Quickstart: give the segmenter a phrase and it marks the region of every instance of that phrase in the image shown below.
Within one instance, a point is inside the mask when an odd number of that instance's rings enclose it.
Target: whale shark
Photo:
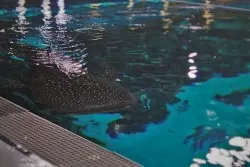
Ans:
[[[30,96],[29,98],[38,106],[48,110],[53,113],[72,114],[79,114],[113,112],[133,106],[137,103],[136,99],[131,92],[116,81],[110,66],[103,63],[98,67],[96,66],[90,67],[90,72],[82,72],[85,70],[80,70],[80,75],[69,76],[65,70],[61,70],[60,67],[53,62],[49,64],[43,63],[36,63],[32,62],[28,64],[28,69],[20,80],[17,80],[4,77],[0,77],[0,91],[6,89],[11,89],[16,92],[25,90],[24,92]],[[67,57],[63,57],[63,61],[71,62]],[[77,69],[82,69],[77,64]],[[2,62],[6,65],[6,62]],[[100,69],[98,71],[94,69]],[[52,57],[56,55],[52,55]]]

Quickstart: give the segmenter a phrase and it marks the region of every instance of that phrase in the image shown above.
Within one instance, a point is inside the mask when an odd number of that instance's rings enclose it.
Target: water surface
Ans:
[[[118,82],[135,94],[138,100],[138,104],[124,112],[119,112],[108,114],[68,115],[47,115],[41,110],[31,105],[32,99],[27,100],[28,92],[18,93],[12,91],[7,97],[44,117],[74,132],[84,136],[147,167],[162,166],[169,166],[186,167],[193,163],[193,158],[206,159],[206,155],[212,147],[228,149],[235,149],[227,143],[234,136],[249,137],[250,103],[250,22],[248,1],[211,1],[207,0],[189,1],[203,4],[178,3],[171,1],[122,1],[93,3],[76,1],[68,2],[61,0],[56,2],[48,0],[30,2],[20,0],[11,2],[7,7],[7,2],[1,2],[3,6],[0,11],[0,32],[1,43],[0,72],[1,76],[13,79],[20,78],[27,67],[27,62],[34,56],[37,63],[46,63],[46,59],[41,58],[36,54],[49,47],[52,42],[53,49],[62,55],[74,58],[77,63],[85,65],[88,61],[95,60],[105,61],[116,69],[119,73]],[[211,4],[228,6],[228,8],[213,8]],[[215,166],[209,163],[202,166]],[[236,7],[241,9],[230,8]]]

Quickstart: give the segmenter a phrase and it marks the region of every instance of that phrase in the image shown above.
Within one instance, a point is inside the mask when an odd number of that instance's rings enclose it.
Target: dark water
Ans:
[[[30,92],[24,90],[20,92],[14,89],[4,88],[1,93],[8,98],[53,122],[102,145],[111,150],[116,151],[146,166],[189,166],[194,158],[200,158],[209,160],[209,164],[202,166],[211,166],[216,163],[223,165],[232,160],[233,152],[227,160],[218,162],[211,156],[214,152],[206,156],[212,147],[228,149],[236,149],[228,144],[234,136],[249,137],[250,81],[250,29],[249,5],[248,1],[192,1],[202,3],[202,7],[196,4],[152,1],[118,1],[92,4],[76,1],[68,2],[61,0],[52,3],[48,0],[27,2],[21,0],[17,2],[5,2],[0,12],[1,49],[0,66],[0,76],[12,80],[21,80],[29,68],[30,62],[44,64],[50,63],[44,54],[52,43],[53,53],[58,53],[53,64],[62,65],[65,73],[75,70],[74,63],[83,65],[84,68],[97,69],[88,62],[104,62],[110,65],[117,75],[116,81],[124,87],[130,90],[137,98],[138,104],[122,112],[118,111],[110,114],[64,115],[49,114],[28,97]],[[229,8],[211,8],[211,4],[225,5]],[[222,159],[223,153],[217,153],[215,157]],[[241,144],[245,140],[241,138],[236,141]],[[241,162],[248,162],[247,158],[243,158]],[[249,146],[245,145],[244,149],[249,151]],[[113,75],[113,71],[109,71],[109,76]],[[72,58],[70,62],[65,56]],[[249,155],[245,151],[242,155]]]

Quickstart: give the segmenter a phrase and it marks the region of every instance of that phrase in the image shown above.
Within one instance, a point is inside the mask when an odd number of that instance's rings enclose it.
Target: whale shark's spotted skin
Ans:
[[[28,79],[23,83],[19,81],[6,78],[0,77],[0,87],[3,89],[15,89],[15,91],[22,90],[28,90],[31,94],[31,99],[37,104],[43,108],[49,110],[54,113],[75,114],[93,113],[104,112],[118,111],[119,109],[123,109],[133,105],[136,103],[135,97],[126,89],[114,81],[101,77],[96,76],[89,74],[83,75],[76,77],[70,78],[63,72],[58,69],[41,65],[37,66],[34,65],[31,69],[27,75]]]
[[[10,79],[8,74],[6,78],[0,76],[0,88],[5,89],[10,89],[12,88],[18,91],[18,89],[27,91],[30,98],[33,101],[44,109],[48,109],[52,112],[57,113],[76,114],[117,111],[120,109],[126,108],[135,104],[136,102],[135,98],[128,90],[124,88],[115,81],[116,77],[117,76],[112,67],[102,62],[100,63],[91,63],[89,66],[90,71],[85,73],[80,70],[80,74],[78,71],[64,71],[56,62],[60,62],[63,64],[77,65],[78,70],[78,64],[71,59],[57,53],[51,52],[49,57],[45,54],[40,55],[40,57],[36,55],[37,51],[33,51],[35,52],[30,54],[39,58],[44,58],[43,62],[39,61],[38,66],[35,58],[28,61],[28,66],[27,71],[24,72],[22,81]],[[3,66],[14,66],[13,62],[8,65],[8,62],[3,62]],[[74,73],[78,75],[70,75]]]
[[[28,86],[32,94],[32,96],[35,101],[36,102],[44,107],[57,113],[81,113],[104,112],[117,111],[118,109],[122,109],[134,105],[136,101],[133,95],[126,89],[114,82],[106,79],[88,74],[89,75],[82,75],[71,79],[64,73],[59,70],[53,68],[42,66],[36,66],[32,68],[31,77],[32,79]]]

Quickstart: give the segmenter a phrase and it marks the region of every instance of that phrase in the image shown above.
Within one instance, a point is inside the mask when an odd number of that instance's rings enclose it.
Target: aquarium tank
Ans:
[[[245,167],[250,166],[250,29],[250,0],[244,0],[123,0],[1,0],[0,6],[0,95],[38,115],[107,149],[118,153],[146,167]]]

